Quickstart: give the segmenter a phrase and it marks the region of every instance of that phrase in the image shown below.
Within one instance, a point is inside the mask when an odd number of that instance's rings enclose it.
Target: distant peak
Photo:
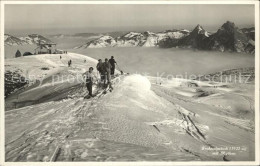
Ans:
[[[204,30],[202,26],[199,24],[194,28],[193,32],[199,33]]]
[[[234,22],[228,21],[227,20],[226,24],[230,24],[234,25]]]
[[[199,24],[194,28],[197,29],[203,29],[201,25]]]
[[[234,28],[235,26],[234,22],[228,21],[222,25],[223,28],[230,27]]]
[[[222,25],[221,28],[223,30],[230,31],[228,32],[233,32],[235,28],[236,30],[237,28],[234,23],[235,22],[228,21]]]

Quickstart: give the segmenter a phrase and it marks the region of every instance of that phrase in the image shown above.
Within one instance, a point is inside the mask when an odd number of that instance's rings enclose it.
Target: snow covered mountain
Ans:
[[[193,48],[203,48],[204,42],[205,41],[206,41],[208,37],[209,39],[210,34],[205,30],[204,30],[202,26],[198,24],[190,34],[182,39],[179,40],[178,45],[181,46],[191,46]]]
[[[250,28],[245,28],[241,29],[237,28],[233,22],[228,21],[220,27],[216,33],[209,33],[199,24],[191,31],[185,29],[179,30],[174,29],[156,33],[148,31],[144,32],[119,32],[97,33],[80,33],[69,36],[70,38],[75,36],[77,41],[72,47],[75,49],[95,48],[110,47],[159,47],[166,48],[177,47],[190,48],[204,50],[210,50],[236,52],[243,52],[251,54],[254,54],[255,50],[255,31],[254,27]],[[5,34],[5,45],[11,46],[16,45],[36,44],[40,41],[43,43],[48,43],[52,41],[45,37],[37,34],[32,34],[25,37],[20,37],[20,38]],[[66,35],[61,34],[53,36],[53,41],[60,42],[56,39],[65,40]],[[67,40],[72,43],[74,39]],[[77,37],[82,38],[81,41]],[[84,37],[88,38],[85,41]],[[86,43],[82,45],[83,41]]]
[[[159,36],[158,35],[158,34],[151,32],[147,31],[143,33],[145,37],[145,39],[146,40],[142,41],[141,46],[144,47],[152,47],[157,46],[160,40]]]
[[[186,39],[188,43],[186,44],[190,44],[191,41],[188,41],[191,38],[195,38],[198,36],[205,35],[207,38],[210,34],[206,31],[200,26],[197,26],[192,32],[192,33],[188,30],[182,29],[184,30],[167,30],[162,32],[156,33],[148,31],[142,33],[138,32],[129,32],[125,34],[114,39],[117,42],[112,44],[107,44],[106,41],[97,39],[91,41],[83,45],[74,48],[86,48],[90,47],[91,48],[95,48],[90,44],[96,45],[97,42],[100,48],[101,47],[153,47],[157,46],[164,47],[172,47],[178,45],[179,41],[183,39],[183,38],[187,38]]]
[[[182,29],[184,30],[165,30],[167,31],[157,33],[158,36],[160,36],[159,40],[166,39],[164,38],[176,39],[180,39],[186,36],[191,32],[188,30]]]
[[[114,38],[116,38],[123,35],[127,33],[128,32],[120,31],[116,31],[114,32],[98,33],[83,33],[67,34],[59,34],[49,35],[50,38],[58,39],[67,38],[74,38],[72,37],[79,38],[98,38],[102,36],[110,36]]]
[[[212,34],[208,32],[199,24],[191,31],[183,29],[184,30],[169,30],[157,33],[147,31],[142,33],[138,32],[129,32],[121,36],[114,38],[110,35],[109,38],[112,42],[108,42],[102,39],[95,39],[83,45],[74,48],[89,48],[112,47],[153,47],[158,46],[163,48],[178,47],[185,47],[198,49],[205,50],[230,51],[235,52],[244,52],[248,53],[253,54],[255,49],[254,40],[255,36],[254,28],[245,28],[241,29],[237,28],[233,22],[228,21],[221,26],[221,27],[217,32]]]
[[[52,41],[41,35],[37,34],[29,34],[31,35],[27,35],[29,36],[24,39],[28,41],[28,43],[38,44],[39,42],[44,43],[54,43]]]
[[[9,46],[16,45],[23,45],[28,44],[26,41],[16,37],[12,36],[8,34],[5,34],[4,37],[4,44]]]
[[[204,50],[215,50],[219,51],[244,52],[248,53],[253,54],[255,49],[254,40],[254,28],[248,28],[240,29],[236,27],[234,23],[228,21],[222,25],[220,29],[215,33],[211,34],[202,28],[202,26],[198,25],[195,27],[193,31],[186,36],[178,40],[174,39],[168,38],[162,41],[160,44],[161,47],[167,47],[165,48],[174,47],[186,47]]]
[[[210,33],[209,33],[202,28],[202,26],[198,25],[191,31],[191,32],[183,30],[182,33],[185,32],[187,32],[183,34],[183,35],[178,38],[167,38],[163,40],[160,44],[160,46],[165,48],[174,47],[188,47],[197,48],[201,47],[202,44],[201,44],[206,37],[207,39],[210,35]]]
[[[37,34],[31,34],[25,37],[16,37],[6,34],[5,35],[5,39],[4,41],[5,45],[11,46],[16,45],[25,45],[29,44],[30,45],[34,44],[38,44],[40,40],[41,43],[53,43],[52,41],[41,35]]]
[[[130,32],[126,34],[117,38],[116,41],[117,39],[117,46],[120,47],[131,47],[140,46],[145,42],[145,38],[146,38],[142,33],[134,32]]]
[[[116,45],[116,42],[114,38],[110,36],[101,36],[100,38],[96,39],[86,43],[86,44],[79,46],[75,47],[75,49],[80,48],[95,48],[108,47],[112,47]]]
[[[212,50],[226,51],[245,52],[246,52],[246,49],[245,48],[250,44],[249,41],[250,40],[246,34],[241,30],[237,27],[235,25],[233,22],[227,21],[228,22],[224,23],[218,31],[210,37],[208,44],[208,48]]]
[[[158,46],[161,41],[167,38],[174,39],[179,39],[185,36],[190,32],[186,30],[168,30],[170,31],[159,32],[161,33],[156,33],[148,31],[142,33],[136,32],[129,32],[121,36],[114,38],[111,36],[103,36],[99,39],[95,39],[83,45],[74,48],[91,48],[110,47],[153,47]],[[106,40],[108,37],[110,41],[111,39],[111,42]]]

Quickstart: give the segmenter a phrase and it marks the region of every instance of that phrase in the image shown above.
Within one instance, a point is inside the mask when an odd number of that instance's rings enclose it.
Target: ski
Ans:
[[[105,95],[105,93],[106,95],[108,91],[111,92],[112,92],[114,88],[113,87],[108,85],[107,87],[103,89],[99,88],[99,90],[97,90],[97,91],[92,97],[93,99],[101,98],[100,97]],[[120,77],[121,76],[117,76],[113,77],[113,79],[111,81],[111,85],[113,83],[116,78]],[[88,95],[83,98],[85,99],[90,99],[91,97],[91,96]]]

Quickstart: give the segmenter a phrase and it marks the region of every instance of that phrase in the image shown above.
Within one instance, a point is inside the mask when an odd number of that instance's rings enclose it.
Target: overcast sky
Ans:
[[[168,29],[180,28],[193,29],[198,24],[202,25],[207,31],[216,31],[222,24],[228,20],[234,22],[239,28],[254,26],[254,5],[171,5],[92,5],[80,5],[5,5],[5,33],[48,33],[52,34],[59,33],[101,32],[116,31],[131,31],[129,30],[144,31],[148,30],[155,31],[160,31]]]

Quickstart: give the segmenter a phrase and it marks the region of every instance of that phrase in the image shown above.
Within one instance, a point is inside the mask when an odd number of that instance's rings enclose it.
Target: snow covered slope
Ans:
[[[91,66],[95,68],[97,61],[94,59],[78,54],[70,53],[68,54],[47,54],[30,56],[11,59],[6,59],[5,64],[5,73],[11,72],[21,76],[28,80],[27,87],[31,92],[35,90],[37,95],[38,92],[38,97],[32,97],[35,101],[39,98],[48,94],[49,92],[45,91],[46,92],[41,92],[45,87],[46,89],[45,83],[49,83],[50,89],[49,89],[51,93],[53,87],[51,83],[55,83],[52,81],[52,77],[57,76],[61,80],[63,80],[64,85],[68,84],[68,86],[75,84],[74,82],[67,82],[70,80],[75,78],[71,77],[89,70],[87,69]],[[23,100],[30,100],[25,97],[24,98],[23,93],[19,94],[22,98],[15,102],[23,102]],[[72,60],[72,67],[70,68],[66,67],[69,60]],[[59,77],[61,72],[63,74],[63,78]],[[7,99],[12,101],[12,97]],[[30,87],[33,87],[36,86],[35,89]],[[59,59],[61,55],[62,59]],[[10,82],[12,79],[10,76]],[[68,74],[70,77],[67,78]],[[86,63],[83,61],[86,60]]]
[[[6,161],[156,161],[224,161],[249,161],[254,160],[254,84],[214,84],[192,80],[176,79],[167,80],[154,77],[145,77],[137,74],[123,75],[113,79],[114,90],[91,99],[83,99],[87,92],[85,85],[73,81],[77,75],[83,73],[87,68],[96,64],[96,60],[78,54],[70,53],[62,56],[62,60],[59,60],[59,55],[41,55],[30,58],[26,57],[20,60],[14,59],[7,62],[10,70],[15,67],[25,71],[24,64],[35,62],[28,71],[42,74],[48,76],[41,80],[41,86],[34,85],[12,95],[5,101],[9,108],[5,113],[5,134]],[[212,148],[225,148],[238,147],[242,150],[223,150],[223,153]],[[72,58],[72,68],[67,68],[65,62]],[[62,76],[68,81],[60,82],[54,75]],[[49,67],[47,71],[40,71],[41,67]],[[99,89],[95,86],[95,93]],[[83,63],[85,58],[87,62]]]

